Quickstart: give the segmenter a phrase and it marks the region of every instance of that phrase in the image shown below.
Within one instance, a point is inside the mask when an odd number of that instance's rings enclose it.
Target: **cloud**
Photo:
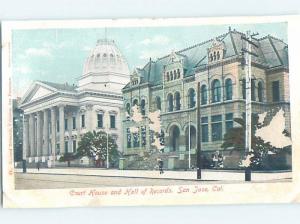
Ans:
[[[88,46],[84,46],[82,49],[82,51],[88,51],[88,52],[92,50],[92,47]]]
[[[35,56],[48,57],[52,56],[52,55],[48,49],[42,48],[28,48],[27,50],[26,48],[25,54],[28,56]]]
[[[157,44],[160,45],[168,44],[170,41],[171,40],[167,37],[162,35],[157,35],[151,38],[147,38],[141,41],[140,44],[148,46],[149,45]]]

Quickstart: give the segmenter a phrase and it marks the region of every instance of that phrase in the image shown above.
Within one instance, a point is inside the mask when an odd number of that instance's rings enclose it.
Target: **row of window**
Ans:
[[[179,92],[175,92],[174,95],[170,93],[167,96],[167,111],[169,112],[176,111],[181,109],[181,105],[180,103],[181,97]],[[213,103],[221,102],[221,95],[222,89],[220,81],[216,79],[212,81],[211,92],[211,99]],[[254,102],[256,99],[256,95],[257,93],[257,98],[259,102],[263,102],[263,98],[264,94],[263,89],[264,89],[263,84],[260,80],[258,83],[256,88],[255,84],[255,80],[252,80],[251,89],[252,87],[251,97]],[[232,100],[233,96],[233,85],[232,80],[229,78],[225,80],[225,90],[224,95],[225,93],[224,100]],[[272,81],[272,90],[273,102],[277,102],[280,101],[280,85],[279,81]],[[188,108],[193,108],[196,104],[196,92],[192,87],[188,92]],[[208,92],[207,85],[203,84],[200,88],[201,96],[201,105],[206,105],[208,102]],[[242,81],[242,94],[244,100],[246,97],[246,82],[244,78]],[[157,96],[155,99],[155,103],[156,109],[161,110],[161,98]],[[145,99],[141,99],[140,112],[145,116]],[[130,103],[126,103],[126,110],[129,115],[131,108]],[[133,106],[138,105],[138,101],[136,98],[133,102]]]
[[[180,69],[175,70],[166,72],[166,81],[170,81],[175,80],[180,78]]]
[[[133,133],[131,133],[130,128],[127,128],[127,148],[145,147],[147,143],[147,134],[145,125],[140,127],[138,127],[138,131]],[[161,145],[164,145],[164,132],[162,131],[158,136]],[[154,143],[154,138],[155,134],[154,131],[150,130],[150,142],[151,144]]]
[[[222,115],[213,115],[215,116],[211,116],[211,141],[218,141],[222,140],[223,136],[222,127]],[[209,140],[209,136],[208,125],[209,125],[208,121],[208,117],[202,117],[201,120],[201,135],[202,142],[208,142]],[[233,113],[227,113],[229,114],[225,114],[225,126],[226,132],[231,128],[233,127]]]
[[[103,114],[97,114],[97,128],[104,128],[103,123],[104,125],[103,118]],[[116,128],[116,116],[114,115],[110,115],[110,128]],[[83,113],[81,116],[81,128],[85,128],[86,126],[85,120],[85,116]],[[76,117],[72,117],[72,128],[74,131],[77,127]],[[65,131],[69,130],[68,124],[68,120],[69,119],[65,118],[64,123],[64,127]],[[58,133],[60,131],[59,120],[57,120],[56,128]],[[51,133],[51,130],[50,131]]]
[[[66,153],[71,153],[76,152],[77,146],[77,142],[78,141],[74,140],[72,142],[72,147],[69,151],[69,142],[67,141],[64,142],[64,148]],[[60,151],[60,145],[58,142],[56,145],[56,149],[57,149],[59,153]]]
[[[220,60],[220,53],[218,50],[217,52],[215,51],[212,53],[210,53],[209,58],[210,62],[218,60]]]

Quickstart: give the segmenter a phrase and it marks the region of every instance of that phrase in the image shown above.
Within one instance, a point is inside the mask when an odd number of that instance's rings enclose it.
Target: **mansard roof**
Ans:
[[[212,45],[213,41],[217,40],[223,43],[225,48],[224,59],[242,55],[241,54],[241,49],[246,47],[246,42],[241,37],[246,34],[230,29],[228,32],[215,38],[203,42],[187,48],[173,52],[184,58],[184,78],[195,74],[196,68],[207,65],[208,64],[207,51]],[[253,38],[252,41],[258,45],[258,48],[252,47],[252,51],[259,56],[257,57],[252,57],[252,60],[257,63],[262,65],[267,68],[272,68],[280,66],[287,68],[288,66],[288,45],[281,40],[269,35],[259,39]],[[160,58],[155,61],[151,60],[142,68],[138,69],[141,80],[140,84],[147,83],[154,85],[162,84],[162,74],[164,67],[168,62],[170,60],[171,54],[170,54]],[[131,85],[127,84],[124,89],[128,88]]]

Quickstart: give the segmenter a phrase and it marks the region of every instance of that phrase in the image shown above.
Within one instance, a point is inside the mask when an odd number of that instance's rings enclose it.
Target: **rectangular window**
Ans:
[[[150,130],[150,142],[151,144],[154,143],[154,136],[155,132],[152,130]]]
[[[97,127],[99,128],[103,128],[103,114],[97,114]]]
[[[115,119],[115,115],[110,115],[110,128],[116,128]]]
[[[72,127],[74,131],[76,128],[76,117],[72,117]]]
[[[56,144],[56,154],[59,154],[60,152],[60,144],[58,144],[60,143]]]
[[[222,140],[222,115],[216,115],[211,117],[212,123],[211,122],[212,136],[212,141],[217,141]]]
[[[201,120],[201,128],[202,142],[208,142],[208,117],[202,117]]]
[[[76,140],[73,140],[72,149],[74,150],[71,152],[76,152],[77,147]]]
[[[130,128],[127,128],[127,148],[131,148],[131,135]]]
[[[68,130],[68,119],[64,119],[64,127],[65,131]]]
[[[141,140],[142,146],[146,146],[146,127],[141,127],[141,134],[142,142]]]
[[[138,131],[134,133],[133,134],[133,147],[139,147],[140,145],[139,131],[139,127],[138,130]]]
[[[65,141],[65,152],[68,153],[68,141]]]
[[[85,115],[83,115],[85,114],[81,115],[81,127],[84,128],[85,128]]]
[[[56,126],[57,132],[61,131],[59,129],[59,120],[56,121]]]
[[[233,113],[227,113],[225,116],[225,121],[226,133],[229,129],[233,128]]]
[[[272,90],[273,102],[279,102],[280,100],[280,88],[279,81],[273,81],[272,84]]]

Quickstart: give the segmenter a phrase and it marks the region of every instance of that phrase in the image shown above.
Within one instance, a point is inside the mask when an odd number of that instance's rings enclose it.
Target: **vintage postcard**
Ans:
[[[11,208],[158,205],[227,204],[236,203],[292,203],[300,200],[299,105],[300,92],[297,85],[300,81],[299,72],[299,16],[279,16],[275,17],[249,17],[97,20],[61,21],[8,21],[2,23],[2,48],[3,180],[3,206]]]

